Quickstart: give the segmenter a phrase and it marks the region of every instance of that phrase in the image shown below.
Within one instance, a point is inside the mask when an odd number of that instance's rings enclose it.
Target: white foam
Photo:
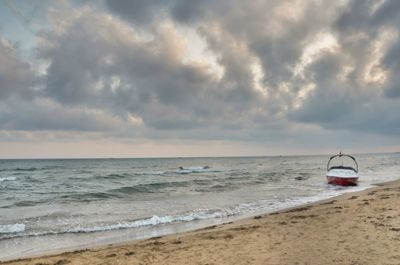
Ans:
[[[7,181],[12,181],[16,180],[16,177],[0,177],[0,182]]]
[[[297,206],[330,198],[344,193],[362,190],[369,187],[358,187],[360,186],[346,189],[330,189],[324,193],[313,196],[289,198],[279,200],[273,199],[242,203],[234,206],[222,209],[199,209],[177,215],[171,215],[161,216],[155,215],[150,218],[111,224],[86,225],[70,227],[59,231],[48,231],[35,233],[28,234],[37,236],[54,234],[75,233],[82,233],[101,232],[133,228],[148,227],[184,222],[188,222],[204,220],[231,218],[238,219],[253,216],[257,214],[268,213],[283,209]],[[13,225],[0,225],[0,233],[15,233],[22,232],[26,229],[24,224],[15,224]],[[8,238],[18,237],[18,234],[10,235]]]
[[[191,222],[193,221],[235,217],[236,218],[250,216],[262,213],[268,213],[283,209],[297,206],[326,199],[345,193],[364,189],[367,187],[357,187],[357,188],[338,190],[328,190],[327,192],[314,196],[289,198],[281,200],[269,199],[271,200],[262,200],[255,202],[242,203],[225,209],[199,209],[177,215],[171,215],[161,216],[155,215],[149,218],[131,221],[114,223],[115,224],[103,224],[83,226],[77,226],[68,228],[62,231],[58,231],[44,232],[43,234],[75,233],[85,233],[111,231],[116,230],[134,228],[146,227],[162,225],[183,222]],[[41,234],[34,234],[37,235],[43,235]]]
[[[257,202],[243,203],[230,208],[220,209],[199,209],[195,211],[189,212],[179,215],[175,215],[159,216],[155,215],[150,218],[132,221],[133,222],[123,222],[107,225],[101,225],[89,227],[76,227],[67,231],[67,232],[76,233],[84,232],[83,233],[107,231],[132,228],[137,228],[141,227],[161,225],[182,222],[188,222],[200,220],[203,220],[244,216],[249,216],[261,213],[268,213],[283,209],[297,206],[326,199],[345,193],[365,189],[360,187],[356,189],[340,190],[337,190],[330,191],[316,196],[291,198],[278,201],[274,200],[262,200]]]
[[[131,228],[135,228],[147,226],[153,226],[178,222],[188,222],[198,220],[203,220],[216,218],[220,218],[229,216],[229,214],[221,211],[214,212],[210,212],[207,210],[202,210],[197,212],[193,212],[186,215],[166,216],[161,216],[154,215],[153,217],[146,219],[138,220],[131,222],[123,222],[115,224],[105,225],[101,225],[90,227],[76,227],[67,231],[71,233],[78,233],[82,232],[86,233],[93,232],[107,231],[123,229]]]
[[[139,173],[142,175],[162,175],[166,173],[165,171],[155,171],[153,172],[145,172]]]
[[[14,224],[0,225],[0,234],[11,233],[16,233],[25,231],[25,224],[15,223],[17,224]]]
[[[207,166],[194,166],[192,167],[180,167],[180,169],[176,171],[176,173],[183,174],[197,173],[210,172],[221,172],[221,170],[215,169],[213,169]]]

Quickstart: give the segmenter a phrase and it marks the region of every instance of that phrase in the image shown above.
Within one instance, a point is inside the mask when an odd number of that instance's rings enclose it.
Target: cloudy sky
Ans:
[[[315,1],[311,0],[278,1],[198,0],[38,1],[1,0],[0,5],[0,158],[47,157],[116,157],[262,155],[335,153],[341,150],[353,153],[400,151],[400,0]]]

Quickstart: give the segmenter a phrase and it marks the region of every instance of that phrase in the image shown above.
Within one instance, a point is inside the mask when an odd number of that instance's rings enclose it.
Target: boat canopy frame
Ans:
[[[327,171],[331,170],[332,169],[346,169],[356,171],[354,172],[358,173],[358,164],[356,160],[353,156],[345,154],[342,154],[341,152],[338,154],[330,157],[330,158],[327,165]],[[356,168],[351,167],[347,166],[334,166],[330,167],[330,164],[333,159],[339,157],[343,157],[343,156],[351,158],[354,162],[356,166]]]

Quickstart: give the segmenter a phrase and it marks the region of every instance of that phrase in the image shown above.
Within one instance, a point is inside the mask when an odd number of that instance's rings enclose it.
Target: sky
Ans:
[[[352,0],[330,1],[296,0],[283,1],[201,0],[164,0],[33,1],[0,0],[0,158],[155,157],[285,155],[348,153],[400,152],[400,0]]]

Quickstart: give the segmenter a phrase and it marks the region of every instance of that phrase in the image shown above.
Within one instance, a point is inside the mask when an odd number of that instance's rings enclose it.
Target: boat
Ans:
[[[343,186],[353,186],[357,185],[358,179],[358,164],[356,160],[353,156],[345,154],[340,153],[338,154],[330,157],[330,158],[327,165],[327,173],[326,175],[328,183],[331,184]],[[355,168],[350,166],[342,166],[344,165],[336,166],[330,166],[332,160],[343,157],[347,157],[351,159],[354,163],[355,164]]]

